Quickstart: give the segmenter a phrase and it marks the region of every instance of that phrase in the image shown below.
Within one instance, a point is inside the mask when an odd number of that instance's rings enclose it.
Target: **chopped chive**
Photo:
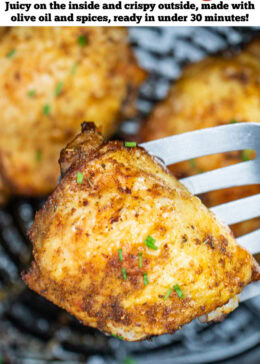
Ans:
[[[145,245],[149,248],[155,250],[159,249],[158,248],[155,244],[155,242],[156,240],[152,237],[148,235],[144,242]]]
[[[122,262],[123,260],[123,255],[121,247],[118,251],[119,255],[119,261]]]
[[[165,296],[164,297],[165,302],[169,297],[173,290],[172,288],[169,288]]]
[[[239,122],[238,121],[234,119],[230,121],[230,124],[234,124]]]
[[[83,182],[83,173],[79,172],[77,174],[77,182],[78,184],[82,184]]]
[[[148,274],[146,273],[144,273],[144,284],[147,285],[148,285],[149,281],[148,280]]]
[[[35,158],[37,162],[40,162],[42,159],[42,151],[41,150],[37,150],[35,154]]]
[[[197,164],[195,159],[191,159],[189,160],[190,166],[194,169],[198,168],[197,167]]]
[[[126,141],[125,143],[125,147],[136,147],[136,142],[132,142]]]
[[[93,189],[94,186],[90,179],[88,177],[87,180],[91,188],[92,187]]]
[[[198,173],[202,173],[203,171],[198,167],[197,162],[195,159],[190,159],[192,160],[189,160],[190,165],[192,169],[193,169]]]
[[[10,50],[10,51],[6,56],[7,58],[11,58],[15,55],[16,51],[17,50],[14,49]]]
[[[191,159],[190,161],[189,159],[190,166],[195,170],[200,173],[202,173],[202,172],[199,167],[198,168],[197,161],[195,159]]]
[[[133,358],[129,357],[128,357],[123,360],[123,364],[136,364],[136,362]]]
[[[88,42],[87,43],[87,39],[86,35],[83,35],[83,34],[79,36],[78,39],[78,43],[81,47],[85,47],[86,46]]]
[[[127,278],[126,269],[124,268],[122,268],[123,278],[125,281]]]
[[[203,245],[206,245],[209,241],[209,239],[206,239],[203,243]]]
[[[74,75],[77,69],[78,65],[77,61],[76,63],[75,61],[71,68],[70,73],[72,75]]]
[[[60,81],[60,82],[57,83],[55,90],[55,95],[56,97],[59,96],[62,91],[64,83]]]
[[[121,340],[125,340],[124,339],[123,337],[112,333],[112,336]]]
[[[142,253],[137,254],[139,255],[139,267],[142,268]]]
[[[182,299],[184,296],[178,284],[177,284],[173,287],[176,292],[178,296],[178,297]]]
[[[36,94],[36,91],[35,90],[32,90],[28,91],[27,95],[29,98],[33,98]]]
[[[46,116],[50,114],[50,105],[46,104],[45,106],[44,104],[42,111],[45,116],[46,114]]]
[[[248,161],[253,159],[253,157],[254,151],[252,149],[248,149],[243,151],[242,152],[241,157],[242,161]]]

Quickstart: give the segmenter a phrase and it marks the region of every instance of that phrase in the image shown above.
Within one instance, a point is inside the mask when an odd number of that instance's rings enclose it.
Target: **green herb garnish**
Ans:
[[[254,151],[255,150],[249,149],[242,151],[241,157],[242,161],[248,161],[253,159]]]
[[[136,142],[132,142],[126,141],[125,143],[125,147],[136,147]]]
[[[10,51],[6,56],[7,58],[11,58],[16,54],[16,50],[14,49],[10,50]]]
[[[234,119],[230,121],[230,124],[234,124],[238,123],[238,121]]]
[[[112,333],[112,336],[121,340],[125,340],[124,339],[123,337]]]
[[[124,268],[122,268],[123,278],[125,281],[127,278],[126,269]]]
[[[148,280],[148,274],[146,273],[144,273],[144,284],[147,285],[148,285],[149,281]]]
[[[140,253],[138,254],[139,258],[139,267],[142,268],[142,253]]]
[[[35,90],[32,90],[28,91],[27,95],[29,98],[33,98],[36,94],[36,91]]]
[[[44,104],[42,111],[44,115],[48,116],[50,113],[50,105],[46,104],[45,106]]]
[[[189,160],[190,165],[193,170],[194,170],[198,173],[202,173],[203,171],[198,167],[197,162],[195,159],[190,159],[192,160]]]
[[[74,75],[77,69],[78,65],[77,61],[76,63],[75,61],[71,68],[70,73],[72,75]]]
[[[85,47],[87,44],[88,43],[86,35],[83,35],[83,34],[79,36],[78,39],[78,43],[81,47]]]
[[[121,247],[118,251],[119,255],[119,261],[122,262],[123,260],[123,255]]]
[[[149,248],[155,250],[159,249],[158,248],[155,244],[155,242],[156,240],[152,237],[148,235],[144,242],[145,245]]]
[[[189,162],[191,167],[194,169],[197,169],[197,167],[198,169],[197,164],[195,159],[191,159]]]
[[[129,357],[128,357],[123,360],[123,364],[136,364],[136,362],[133,358]]]
[[[35,154],[35,158],[37,162],[40,162],[42,159],[42,151],[41,150],[37,150]]]
[[[83,173],[79,172],[77,174],[77,182],[78,184],[82,184],[83,182]]]
[[[176,292],[178,296],[178,297],[182,299],[184,296],[178,284],[177,284],[173,287]]]
[[[165,296],[164,297],[165,302],[169,297],[173,290],[172,288],[169,288]]]
[[[56,97],[59,96],[62,91],[64,83],[60,81],[60,82],[57,83],[55,90],[55,95]]]

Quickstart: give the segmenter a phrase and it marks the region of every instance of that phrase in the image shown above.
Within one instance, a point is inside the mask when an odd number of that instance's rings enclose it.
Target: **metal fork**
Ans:
[[[166,165],[171,165],[179,162],[196,158],[203,156],[227,152],[251,149],[256,151],[256,159],[236,164],[231,166],[214,170],[180,180],[189,190],[193,194],[199,194],[215,190],[238,186],[260,184],[260,123],[237,123],[189,132],[164,138],[141,144],[149,153],[163,160]],[[260,193],[256,195],[220,205],[210,209],[224,222],[229,225],[258,217],[260,216]],[[260,228],[237,239],[237,242],[253,254],[260,253]],[[240,302],[260,295],[260,282],[256,282],[246,287],[240,295]]]

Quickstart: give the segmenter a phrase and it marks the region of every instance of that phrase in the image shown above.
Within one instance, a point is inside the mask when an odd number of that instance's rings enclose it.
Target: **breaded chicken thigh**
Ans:
[[[84,27],[18,27],[4,29],[0,39],[0,182],[0,201],[9,194],[39,196],[47,194],[54,189],[59,173],[58,161],[60,150],[77,134],[82,120],[97,120],[97,127],[106,136],[110,136],[116,129],[120,120],[135,114],[135,101],[139,85],[143,81],[145,74],[138,66],[128,43],[127,30],[122,28]]]
[[[166,99],[157,105],[143,127],[141,134],[140,141],[147,141],[172,135],[234,122],[260,122],[260,39],[254,41],[243,51],[236,55],[210,57],[186,67],[182,75],[171,88]],[[241,152],[235,152],[205,157],[171,166],[170,169],[177,178],[193,175],[201,172],[223,167],[246,160],[254,158],[254,153],[249,150]],[[203,200],[209,207],[240,198],[260,192],[260,186],[246,186],[211,192],[203,196]],[[260,227],[260,218],[253,221],[240,223],[234,230],[237,236]]]
[[[171,333],[199,316],[211,314],[212,318],[216,318],[233,310],[238,302],[236,297],[249,282],[260,279],[259,267],[251,255],[237,244],[229,228],[223,225],[201,202],[197,197],[192,196],[186,188],[174,178],[162,164],[140,147],[126,147],[123,142],[116,141],[105,143],[92,124],[84,123],[80,135],[62,151],[60,161],[62,172],[62,179],[43,207],[37,214],[29,235],[33,245],[34,260],[28,273],[23,274],[23,279],[30,288],[77,317],[83,324],[98,328],[105,333],[112,334],[129,341],[141,340],[151,336]]]

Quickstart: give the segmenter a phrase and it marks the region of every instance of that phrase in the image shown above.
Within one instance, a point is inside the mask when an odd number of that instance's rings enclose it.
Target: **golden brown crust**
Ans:
[[[9,29],[1,38],[0,51],[0,106],[1,112],[0,135],[0,177],[11,194],[37,196],[46,194],[53,190],[59,175],[58,160],[60,150],[76,135],[83,120],[97,120],[97,125],[104,136],[109,136],[115,131],[120,120],[135,114],[135,102],[139,86],[145,77],[144,72],[138,66],[127,41],[127,30],[122,28],[84,27],[49,27],[39,28],[22,27]],[[77,42],[80,36],[85,37],[86,45],[82,46]],[[35,93],[28,95],[31,90]]]
[[[197,63],[189,65],[184,71],[182,76],[172,87],[169,92],[168,97],[155,108],[142,129],[140,140],[146,141],[194,130],[230,123],[231,121],[244,122],[260,122],[260,39],[256,39],[242,52],[237,55],[229,57],[209,57]],[[205,171],[223,167],[239,162],[243,156],[240,151],[207,157],[198,158],[195,163],[185,162],[169,167],[177,178],[193,175]],[[211,192],[203,197],[203,202],[209,207],[260,192],[260,185]],[[235,235],[240,235],[260,227],[260,218],[250,222],[245,222],[234,227]]]
[[[85,324],[96,327],[105,332],[118,335],[129,341],[139,340],[154,335],[170,333],[197,317],[208,313],[225,304],[255,278],[256,267],[252,256],[245,250],[237,245],[230,230],[224,226],[163,167],[142,148],[127,148],[120,142],[100,143],[99,136],[95,136],[92,129],[87,128],[69,145],[67,157],[70,162],[69,152],[73,154],[73,161],[58,186],[42,208],[37,214],[29,235],[33,245],[34,262],[28,273],[23,275],[23,279],[29,287],[74,315]],[[168,289],[178,283],[185,297],[180,298],[174,289],[168,299],[164,299]],[[148,235],[156,239],[157,250],[150,249],[143,243]],[[82,184],[77,182],[78,172],[83,174]],[[144,273],[148,274],[149,285],[145,285]],[[123,259],[119,260],[119,249],[122,249]],[[139,253],[142,253],[142,263],[139,267]],[[126,270],[127,279],[124,280],[122,268]],[[79,158],[75,158],[74,149],[79,151]],[[83,149],[82,140],[86,139],[87,143]],[[98,139],[95,151],[92,147]]]
[[[83,122],[81,130],[81,134],[77,135],[61,152],[59,162],[61,169],[61,175],[63,176],[73,164],[78,162],[79,159],[84,158],[86,159],[87,157],[92,155],[104,142],[103,136],[97,130],[93,122]]]

